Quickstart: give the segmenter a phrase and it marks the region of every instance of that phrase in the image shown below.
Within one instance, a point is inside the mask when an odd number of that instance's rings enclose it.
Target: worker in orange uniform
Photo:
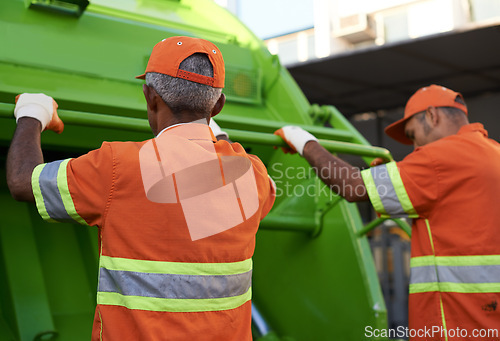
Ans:
[[[292,151],[297,151],[317,170],[317,174],[331,189],[351,202],[370,200],[376,211],[383,217],[413,217],[411,244],[411,265],[408,334],[412,340],[500,340],[500,247],[500,210],[498,206],[500,189],[500,144],[490,138],[480,122],[469,124],[467,107],[461,94],[441,86],[431,85],[420,89],[407,102],[403,118],[387,127],[385,131],[389,136],[404,144],[414,145],[415,150],[400,162],[391,162],[361,171],[332,155],[320,145],[315,137],[299,127],[286,126],[276,132],[288,143]],[[488,329],[492,332],[485,338]]]
[[[159,42],[153,49],[145,74],[137,77],[147,80],[143,88],[147,104],[148,120],[155,138],[141,142],[104,142],[100,148],[78,158],[44,163],[40,143],[40,134],[44,129],[62,131],[62,123],[57,116],[55,100],[43,94],[24,94],[19,97],[15,109],[17,128],[8,154],[7,175],[9,188],[14,198],[23,201],[35,201],[39,212],[45,220],[74,222],[99,228],[100,241],[99,280],[92,340],[229,340],[251,340],[251,291],[252,257],[259,223],[272,207],[275,190],[264,165],[256,156],[247,154],[240,144],[227,142],[225,134],[211,118],[220,112],[225,102],[223,92],[225,69],[221,53],[215,45],[203,39],[184,37],[172,37]]]

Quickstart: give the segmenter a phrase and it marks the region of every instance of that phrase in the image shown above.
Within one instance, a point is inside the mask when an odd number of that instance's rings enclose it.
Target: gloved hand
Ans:
[[[374,159],[373,159],[370,164],[370,167],[373,167],[384,164],[390,161],[390,160],[379,157],[378,157]]]
[[[284,126],[273,133],[279,136],[291,147],[288,149],[282,149],[286,152],[294,153],[297,152],[302,156],[304,147],[307,142],[312,141],[317,141],[316,137],[303,129],[297,126]]]
[[[14,112],[14,116],[16,117],[16,122],[22,117],[29,117],[34,118],[40,121],[42,126],[41,130],[51,130],[57,133],[61,133],[64,129],[64,124],[57,114],[57,103],[51,97],[41,93],[36,94],[24,93],[16,96],[16,104]]]
[[[217,124],[213,118],[210,118],[209,126],[211,129],[215,137],[222,135],[224,135],[227,137],[225,138],[229,138],[228,134],[226,132],[222,131],[218,124]]]

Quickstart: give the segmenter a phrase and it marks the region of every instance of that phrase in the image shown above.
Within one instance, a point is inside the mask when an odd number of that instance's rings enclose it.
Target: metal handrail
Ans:
[[[411,237],[411,228],[406,222],[401,219],[395,218],[392,219],[388,218],[377,218],[372,221],[364,226],[358,233],[358,236],[362,237],[363,236],[367,234],[367,233],[387,220],[391,220],[396,224],[410,237]]]
[[[243,129],[257,132],[270,133],[284,126],[283,122],[277,121],[243,117],[225,116],[222,115],[217,117],[217,121],[225,126],[239,130]],[[94,119],[105,123],[114,122],[113,118],[118,117],[123,118],[128,122],[136,124],[139,120],[144,122],[137,127],[134,126],[127,130],[149,132],[149,126],[145,119],[127,117],[110,115],[102,115],[108,118],[99,118],[99,114],[77,111],[61,110],[60,108],[57,113],[64,119],[65,123],[72,124],[79,124],[73,119],[89,115]],[[352,132],[339,129],[329,128],[311,125],[299,124],[292,124],[298,126],[308,131],[321,139],[345,141],[351,141],[353,137]],[[0,103],[0,117],[11,117],[14,110],[14,104]],[[95,124],[88,124],[87,126],[95,127]],[[115,128],[112,125],[106,127]]]
[[[66,110],[58,110],[58,114],[65,124],[92,127],[107,128],[140,132],[150,132],[150,128],[147,120],[143,119],[127,117]],[[330,152],[348,154],[369,157],[380,157],[385,159],[392,160],[392,156],[388,150],[384,148],[363,145],[345,142],[326,140],[317,141]],[[243,143],[248,143],[281,147],[286,147],[288,146],[279,136],[269,133],[229,129],[224,129],[233,140]],[[0,103],[0,117],[12,117],[12,113],[15,105],[11,104]]]
[[[217,122],[229,128],[249,130],[254,131],[271,133],[278,129],[283,127],[284,123],[281,121],[266,120],[262,119],[234,116],[226,116],[222,115],[217,117]],[[303,128],[320,139],[331,140],[335,140],[347,142],[352,142],[353,138],[352,132],[341,129],[330,128],[319,126],[294,123],[287,123]]]

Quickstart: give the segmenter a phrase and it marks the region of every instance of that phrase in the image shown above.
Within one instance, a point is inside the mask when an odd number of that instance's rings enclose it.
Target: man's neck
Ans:
[[[204,118],[200,119],[196,119],[191,121],[183,121],[181,122],[177,121],[177,123],[170,124],[164,127],[156,136],[157,137],[159,137],[163,132],[176,126],[187,124],[191,124],[193,123],[200,124],[204,124],[208,125],[208,119]]]

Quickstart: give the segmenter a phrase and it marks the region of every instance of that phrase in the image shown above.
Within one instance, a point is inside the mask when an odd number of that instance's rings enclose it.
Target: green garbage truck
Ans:
[[[0,340],[49,340],[74,341],[90,339],[95,306],[99,255],[96,229],[68,224],[52,224],[41,221],[34,205],[17,202],[10,196],[5,179],[5,158],[16,125],[13,116],[15,95],[25,92],[45,93],[55,98],[59,104],[59,114],[67,126],[61,136],[49,131],[41,137],[46,162],[80,155],[100,146],[103,141],[137,141],[151,138],[140,80],[133,78],[144,71],[153,46],[165,37],[184,35],[203,38],[214,42],[222,51],[226,65],[226,105],[217,118],[217,123],[250,152],[259,156],[278,186],[275,207],[262,222],[257,236],[253,277],[253,332],[255,340],[380,340],[365,331],[387,328],[387,314],[366,232],[382,221],[363,223],[357,206],[338,197],[322,184],[302,158],[296,155],[288,155],[273,147],[283,146],[281,139],[271,133],[286,123],[300,125],[317,136],[330,152],[358,155],[368,162],[376,157],[392,158],[387,150],[370,146],[335,107],[310,104],[277,56],[271,55],[264,44],[233,15],[210,0],[90,0],[2,0],[0,4],[0,144],[2,162],[0,184]]]

